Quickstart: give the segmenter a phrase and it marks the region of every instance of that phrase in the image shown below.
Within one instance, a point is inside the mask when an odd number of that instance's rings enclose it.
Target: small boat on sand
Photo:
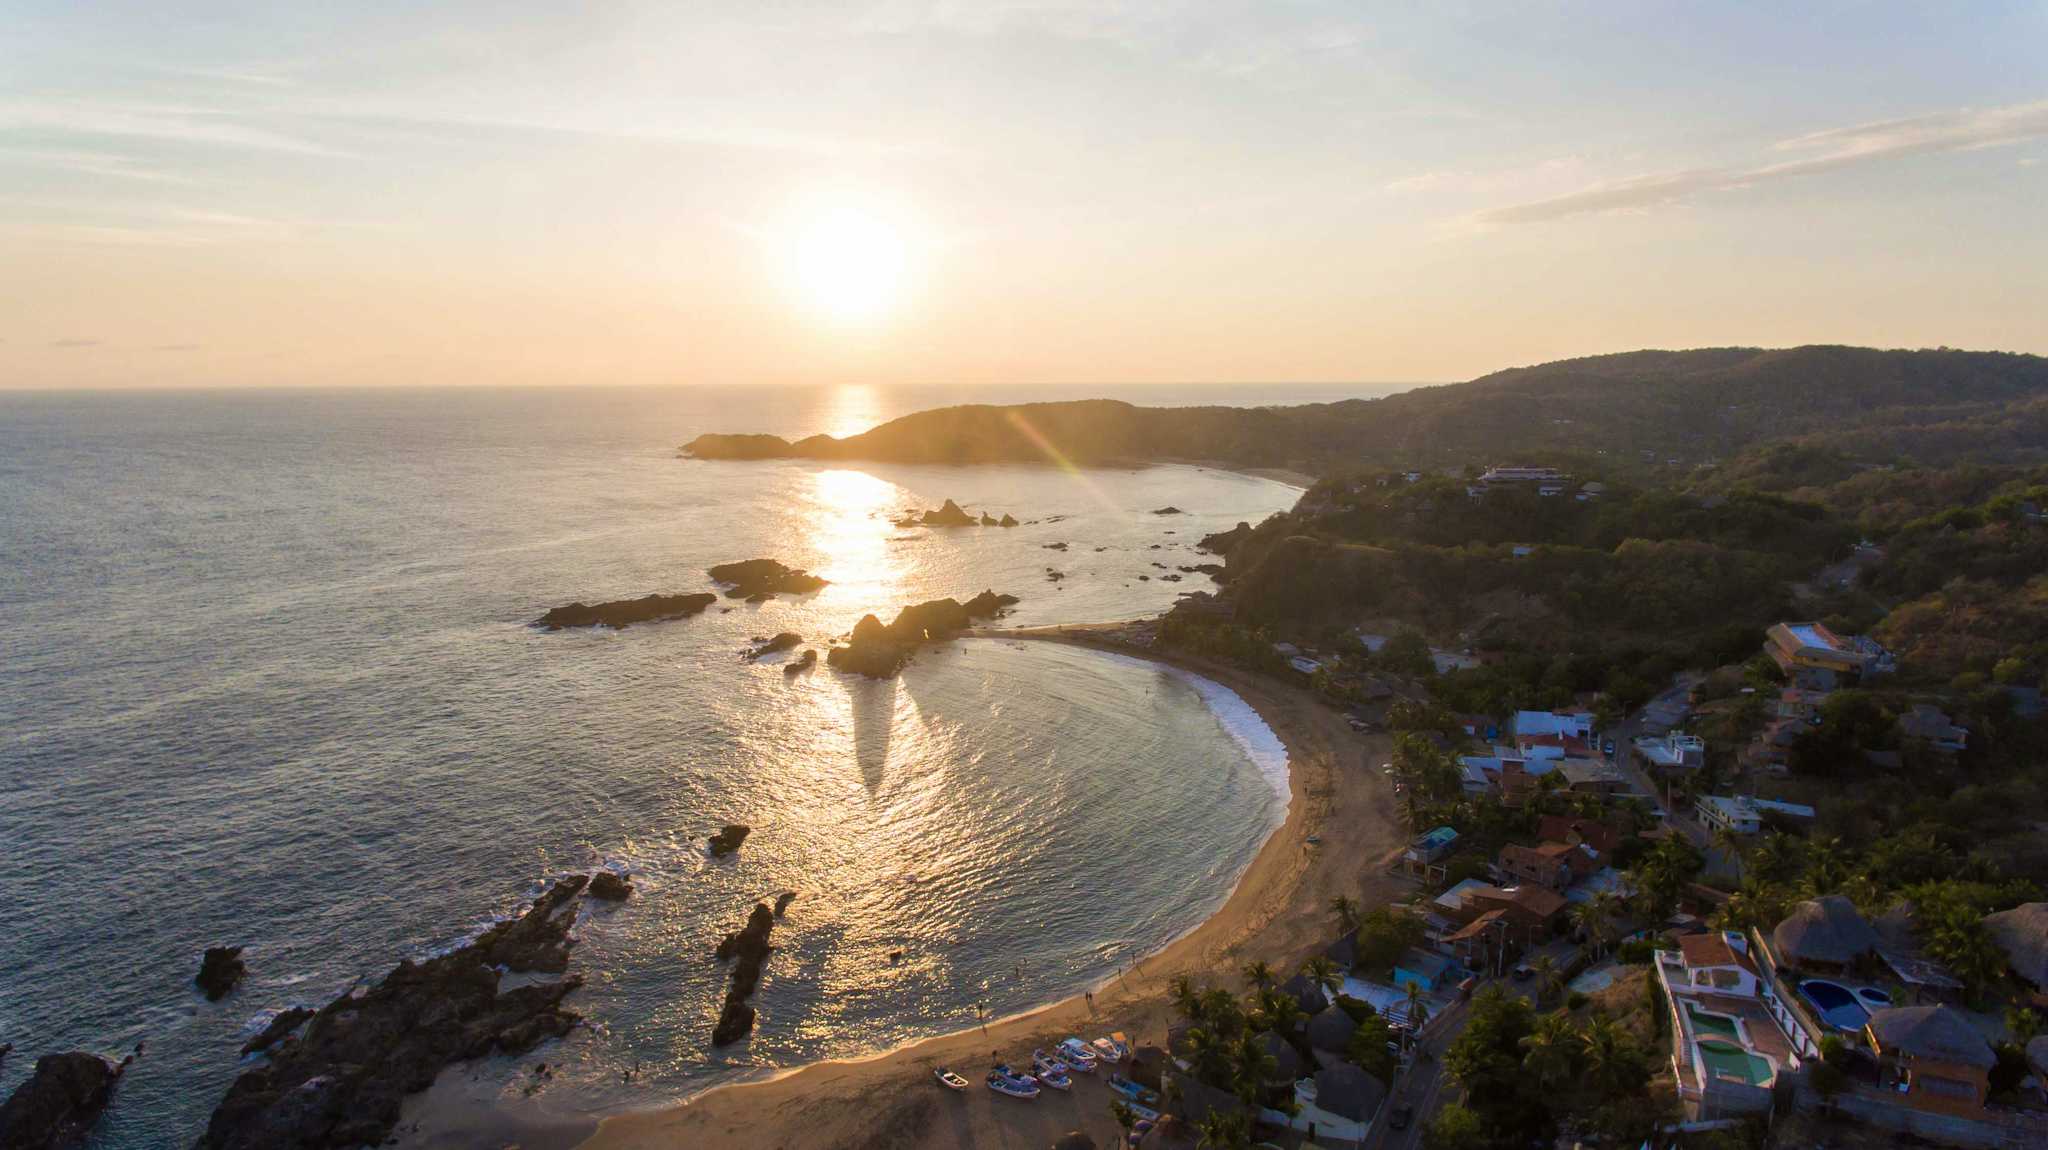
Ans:
[[[1037,1070],[1033,1077],[1041,1085],[1057,1090],[1066,1091],[1072,1087],[1072,1078],[1065,1071],[1047,1068]]]
[[[938,1067],[933,1070],[934,1077],[941,1085],[956,1091],[965,1091],[970,1085],[968,1080],[944,1067]]]
[[[1129,1056],[1130,1049],[1109,1037],[1098,1037],[1092,1042],[1092,1047],[1101,1061],[1112,1064],[1119,1063]]]
[[[1032,1064],[1034,1073],[1040,1076],[1049,1073],[1065,1076],[1070,1070],[1069,1064],[1048,1054],[1041,1048],[1032,1051]]]
[[[1107,1081],[1108,1086],[1127,1100],[1134,1103],[1155,1104],[1160,1100],[1157,1093],[1128,1078],[1118,1074],[1112,1074]]]
[[[1030,1100],[1036,1099],[1040,1093],[1038,1085],[1030,1078],[1021,1078],[992,1070],[986,1079],[987,1086],[993,1091],[1007,1096]]]
[[[1072,1069],[1081,1073],[1093,1073],[1098,1059],[1094,1051],[1078,1037],[1068,1037],[1061,1042],[1056,1049],[1059,1057]]]

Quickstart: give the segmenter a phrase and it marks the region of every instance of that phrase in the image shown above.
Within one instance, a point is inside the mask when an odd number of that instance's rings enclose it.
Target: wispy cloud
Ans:
[[[200,105],[132,103],[45,97],[0,101],[0,132],[39,132],[78,136],[137,139],[304,155],[341,156],[346,153],[305,138],[275,131],[252,122],[253,117],[240,111]]]
[[[1481,225],[1497,225],[1546,222],[1589,213],[1645,210],[1682,202],[1704,194],[1744,189],[1767,183],[1918,155],[1957,152],[2019,143],[2048,136],[2048,100],[1983,109],[1962,109],[1809,133],[1778,142],[1773,149],[1797,158],[1747,165],[1690,168],[1641,175],[1590,185],[1568,193],[1484,210],[1472,218]]]
[[[0,165],[16,165],[44,168],[98,177],[158,184],[190,186],[200,182],[185,176],[144,165],[132,157],[100,152],[0,147]]]

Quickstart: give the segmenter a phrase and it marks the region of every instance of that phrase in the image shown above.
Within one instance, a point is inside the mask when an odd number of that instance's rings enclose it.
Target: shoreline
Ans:
[[[1118,1134],[1104,1092],[1083,1084],[1024,1108],[980,1089],[952,1096],[932,1085],[929,1068],[945,1064],[976,1073],[995,1051],[1014,1061],[1068,1033],[1098,1034],[1122,1029],[1138,1044],[1163,1041],[1171,980],[1178,975],[1235,983],[1237,966],[1257,958],[1289,970],[1324,940],[1327,897],[1334,893],[1369,896],[1378,879],[1370,867],[1401,841],[1387,789],[1336,786],[1339,776],[1370,777],[1363,764],[1384,751],[1385,736],[1359,737],[1327,706],[1304,690],[1199,658],[1132,647],[1098,637],[1104,625],[1070,624],[1018,629],[974,629],[967,636],[1062,643],[1144,661],[1204,678],[1229,689],[1255,711],[1288,751],[1287,811],[1214,913],[1120,973],[1062,999],[974,1027],[915,1041],[877,1054],[821,1061],[711,1088],[684,1101],[605,1117],[585,1140],[547,1143],[584,1150],[648,1150],[670,1146],[1043,1146],[1068,1129],[1085,1129],[1106,1144]],[[1333,823],[1360,832],[1314,846],[1307,841]],[[528,1150],[544,1150],[526,1128]]]

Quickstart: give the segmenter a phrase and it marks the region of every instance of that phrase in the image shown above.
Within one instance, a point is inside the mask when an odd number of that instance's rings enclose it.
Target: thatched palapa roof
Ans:
[[[2005,953],[2014,972],[2038,988],[2048,988],[2048,902],[2033,902],[1987,916],[1982,920],[1986,931]]]
[[[1772,947],[1782,959],[1793,964],[1810,962],[1844,966],[1877,948],[1879,937],[1845,896],[1829,895],[1800,903],[1772,932]]]
[[[1342,1053],[1347,1049],[1351,1038],[1358,1025],[1342,1008],[1333,1005],[1314,1016],[1308,1023],[1306,1036],[1311,1049]]]
[[[1914,1058],[1988,1069],[1996,1065],[1997,1057],[1988,1042],[1956,1011],[1945,1005],[1884,1009],[1871,1016],[1867,1026],[1882,1051],[1899,1051]]]

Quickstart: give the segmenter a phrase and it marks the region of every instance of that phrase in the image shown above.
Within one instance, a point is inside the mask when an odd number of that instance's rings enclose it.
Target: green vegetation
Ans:
[[[1517,1147],[1565,1133],[1595,1137],[1603,1142],[1635,1145],[1671,1116],[1672,1099],[1656,1097],[1649,1088],[1658,1060],[1652,1024],[1639,1017],[1621,1018],[1594,1011],[1582,1020],[1564,1010],[1542,1015],[1524,1001],[1491,984],[1474,998],[1466,1027],[1444,1053],[1444,1070],[1467,1091],[1462,1113],[1445,1120],[1444,1145]],[[1429,1145],[1437,1146],[1437,1123],[1431,1124]]]

